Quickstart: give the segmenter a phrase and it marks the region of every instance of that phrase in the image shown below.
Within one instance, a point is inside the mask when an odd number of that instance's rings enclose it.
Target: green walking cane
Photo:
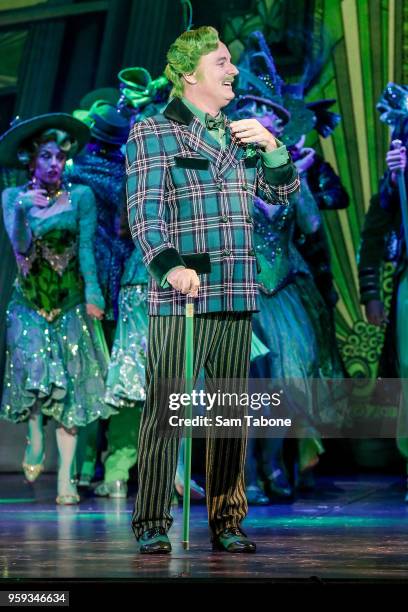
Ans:
[[[192,426],[185,427],[184,469],[183,517],[183,539],[182,543],[185,550],[189,550],[190,507],[191,469],[192,443]],[[185,376],[186,392],[191,396],[193,390],[194,344],[194,302],[189,302],[187,297],[185,319]],[[185,418],[192,419],[192,407],[191,402],[186,407]]]

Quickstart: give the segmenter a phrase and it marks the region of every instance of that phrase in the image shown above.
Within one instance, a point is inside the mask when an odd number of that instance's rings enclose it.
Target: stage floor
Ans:
[[[408,578],[408,506],[404,502],[403,478],[369,476],[319,479],[317,492],[302,497],[290,505],[275,505],[261,508],[251,507],[244,527],[258,545],[257,555],[232,555],[212,552],[209,544],[205,506],[192,506],[191,527],[191,549],[185,552],[180,544],[182,515],[180,506],[174,508],[174,523],[170,536],[173,546],[173,555],[148,557],[140,554],[130,528],[130,518],[133,499],[115,500],[87,497],[77,507],[57,507],[54,502],[55,475],[43,475],[32,485],[24,483],[22,475],[4,475],[0,476],[0,574],[3,579],[139,579],[172,579],[176,578],[211,579],[308,579],[396,579],[402,581]]]

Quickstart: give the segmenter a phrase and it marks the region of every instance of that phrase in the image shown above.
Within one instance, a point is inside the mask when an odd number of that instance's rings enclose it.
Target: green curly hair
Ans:
[[[220,41],[218,33],[216,29],[210,26],[202,26],[202,27],[187,31],[180,35],[171,46],[167,54],[167,65],[165,69],[165,75],[169,81],[174,85],[170,95],[173,97],[182,97],[184,90],[183,74],[189,74],[195,71],[202,56],[216,50]]]

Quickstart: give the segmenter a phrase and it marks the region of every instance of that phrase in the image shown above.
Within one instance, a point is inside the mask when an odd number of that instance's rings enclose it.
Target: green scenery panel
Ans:
[[[343,120],[329,139],[318,138],[312,144],[321,150],[324,156],[338,172],[350,196],[350,206],[346,211],[326,212],[324,216],[329,237],[333,269],[340,298],[336,312],[337,337],[348,372],[353,376],[375,377],[383,340],[383,330],[366,323],[359,301],[357,263],[361,230],[371,196],[377,191],[379,181],[385,169],[385,157],[390,137],[389,128],[379,121],[379,114],[376,109],[377,102],[388,81],[405,82],[402,58],[408,43],[407,32],[401,26],[408,16],[408,2],[404,0],[316,0],[313,4],[314,15],[330,37],[331,53],[317,85],[309,93],[308,99],[312,100],[327,97],[337,98],[337,109]],[[392,287],[393,266],[387,263],[383,275],[384,301],[389,304]]]
[[[292,15],[297,3],[303,24],[308,21],[315,42],[326,37],[329,45],[328,58],[315,86],[308,92],[307,101],[334,97],[338,102],[331,108],[342,116],[342,121],[331,136],[325,139],[313,132],[308,138],[307,144],[314,147],[333,167],[340,176],[350,196],[350,207],[346,210],[324,212],[324,219],[330,246],[333,270],[340,299],[336,311],[336,327],[339,346],[349,374],[354,377],[375,378],[384,335],[383,330],[367,324],[359,301],[357,263],[361,232],[371,196],[377,191],[379,181],[385,169],[385,157],[390,137],[389,128],[379,121],[376,103],[388,82],[408,83],[408,66],[402,59],[408,56],[408,0],[317,0],[299,3],[294,2],[284,3],[279,0],[259,0],[255,5],[254,16],[239,16],[230,20],[225,29],[226,40],[236,55],[244,38],[255,28],[261,29],[268,38],[268,42],[276,42],[271,25],[275,19],[284,27],[292,22]],[[388,304],[392,288],[392,264],[386,264],[384,271],[384,300]],[[316,53],[321,52],[321,45],[316,44]]]

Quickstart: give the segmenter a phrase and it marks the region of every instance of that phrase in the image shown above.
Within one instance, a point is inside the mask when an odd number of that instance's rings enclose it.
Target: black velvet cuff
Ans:
[[[194,269],[199,274],[207,274],[211,272],[211,265],[210,256],[208,252],[201,253],[181,255],[175,248],[168,248],[153,259],[148,267],[149,272],[160,285],[164,277],[169,271],[177,266],[183,266],[190,269]]]
[[[168,248],[161,252],[155,257],[152,260],[148,266],[148,271],[156,281],[160,285],[164,276],[172,269],[178,266],[184,266],[186,265],[178,252],[176,248]]]
[[[289,163],[283,165],[276,168],[270,168],[263,165],[264,175],[267,182],[272,186],[284,185],[284,184],[288,185],[294,181],[298,175],[296,167],[292,162],[287,162]]]
[[[202,253],[181,255],[183,261],[187,268],[195,270],[197,274],[206,274],[211,272],[211,264],[210,257],[209,253],[206,252]]]

